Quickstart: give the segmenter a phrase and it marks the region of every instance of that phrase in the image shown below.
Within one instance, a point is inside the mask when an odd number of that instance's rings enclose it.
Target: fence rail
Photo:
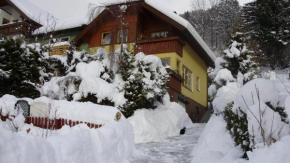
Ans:
[[[61,129],[64,125],[68,125],[71,127],[72,127],[79,124],[85,124],[90,128],[95,129],[99,128],[103,126],[102,124],[97,124],[86,122],[80,121],[76,121],[65,119],[49,119],[46,117],[27,117],[25,121],[25,123],[29,124],[33,124],[34,126],[46,129],[56,130],[57,129]],[[3,116],[0,114],[1,119],[2,121],[6,121],[9,120],[8,116]]]

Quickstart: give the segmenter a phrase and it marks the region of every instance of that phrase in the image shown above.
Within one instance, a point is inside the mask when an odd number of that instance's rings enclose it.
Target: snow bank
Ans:
[[[228,82],[227,84],[219,89],[218,90],[216,96],[216,97],[213,101],[213,106],[215,113],[220,113],[224,111],[225,107],[235,99],[236,95],[240,88],[240,85],[238,83],[234,82]]]
[[[259,103],[258,96],[259,96],[260,101],[264,103],[269,102],[275,107],[278,105],[279,99],[279,94],[278,90],[273,81],[265,79],[256,79],[249,82],[245,85],[242,88],[237,94],[235,101],[234,108],[234,109],[240,107],[245,114],[247,111],[247,106],[251,106]]]
[[[285,137],[280,140],[282,141],[279,141],[269,147],[266,147],[261,149],[257,149],[252,152],[248,152],[249,160],[247,163],[289,163],[290,157],[289,153],[290,149],[290,145],[289,147],[290,141],[290,136],[285,136]]]
[[[213,115],[210,119],[205,128],[198,141],[198,143],[192,153],[193,157],[193,159],[191,163],[233,163],[242,156],[242,150],[238,147],[235,146],[235,143],[232,138],[229,132],[226,128],[226,123],[222,117]]]
[[[247,110],[248,122],[248,130],[250,135],[254,136],[254,139],[255,143],[254,145],[251,141],[251,144],[257,148],[262,147],[264,146],[264,142],[269,145],[271,145],[273,140],[275,142],[283,137],[287,135],[289,135],[289,125],[283,122],[279,113],[275,112],[265,104],[263,103],[258,104],[258,103],[254,105],[253,105]],[[263,137],[261,133],[261,127],[263,128],[264,136],[265,140],[263,140]]]
[[[130,158],[136,155],[134,144],[134,138],[132,126],[124,116],[118,121],[114,121],[116,113],[119,111],[117,108],[97,105],[89,102],[86,103],[50,100],[44,96],[35,100],[27,99],[31,105],[36,102],[41,102],[45,104],[51,103],[51,109],[56,110],[56,114],[57,118],[64,118],[73,120],[84,121],[99,124],[105,124],[100,129],[89,129],[86,124],[77,125],[71,128],[69,126],[65,126],[56,131],[48,131],[49,133],[47,138],[43,137],[47,131],[27,124],[26,123],[20,132],[12,133],[8,122],[3,123],[0,119],[0,162],[23,163],[53,162],[60,163],[76,163],[83,162],[88,163],[92,162],[109,163],[114,163],[119,162],[124,163],[128,163]],[[16,97],[9,95],[5,95],[0,100],[0,107],[7,113],[13,112],[15,103],[18,99]],[[30,133],[27,133],[27,129],[29,129]]]
[[[47,106],[46,109],[50,106],[52,111],[54,112],[55,110],[55,115],[37,115],[41,117],[46,116],[56,116],[57,120],[59,118],[67,119],[75,121],[78,121],[89,122],[97,124],[105,124],[114,122],[115,117],[117,112],[119,112],[118,108],[107,106],[94,104],[90,102],[75,102],[73,101],[71,102],[63,100],[50,100],[49,98],[45,97],[41,97],[36,99],[21,98],[27,101],[31,106],[31,107],[35,104],[39,103],[39,102]],[[2,110],[2,115],[13,114],[14,114],[14,108],[15,104],[19,99],[14,96],[10,95],[4,95],[0,100],[0,107]],[[45,111],[41,111],[42,114]],[[125,119],[123,115],[122,117],[124,119]]]
[[[136,110],[132,117],[128,118],[129,122],[133,125],[135,138],[135,143],[139,143],[154,142],[161,141],[167,138],[179,135],[180,131],[183,127],[189,128],[193,125],[186,112],[184,108],[178,104],[174,102],[168,102],[163,105],[159,105],[156,109],[152,110],[144,109]]]
[[[60,162],[56,155],[56,152],[51,144],[43,139],[36,136],[31,135],[27,134],[13,133],[12,132],[8,127],[6,123],[5,123],[0,120],[0,162],[3,163],[36,163],[40,162],[45,163],[60,163]]]

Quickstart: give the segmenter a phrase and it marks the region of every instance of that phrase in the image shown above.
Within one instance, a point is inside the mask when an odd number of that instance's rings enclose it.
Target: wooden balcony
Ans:
[[[185,44],[183,40],[176,36],[176,37],[161,38],[157,39],[147,40],[142,40],[137,42],[137,46],[135,48],[135,53],[142,52],[143,52],[146,54],[153,54],[164,53],[175,52],[180,56],[182,57],[183,55],[183,47]]]
[[[0,27],[0,35],[4,36],[8,36],[22,34],[26,35],[28,34],[35,29],[35,26],[32,25],[26,22],[14,22],[16,23],[5,24],[1,26]]]

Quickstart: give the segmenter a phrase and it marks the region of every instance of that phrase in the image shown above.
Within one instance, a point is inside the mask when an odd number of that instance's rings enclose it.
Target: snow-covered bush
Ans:
[[[58,57],[66,67],[66,75],[64,76],[52,78],[49,82],[44,83],[42,89],[42,94],[51,98],[60,100],[64,99],[84,102],[89,101],[97,104],[115,106],[120,108],[127,117],[133,114],[134,110],[144,108],[154,108],[155,101],[162,102],[162,98],[167,92],[166,84],[169,78],[169,76],[158,57],[152,56],[146,56],[141,52],[134,57],[132,53],[126,50],[126,46],[123,46],[124,48],[121,55],[120,48],[115,51],[122,56],[116,56],[116,54],[109,54],[115,56],[107,56],[103,48],[100,48],[95,54],[90,55],[85,52],[79,52],[72,50],[68,51],[66,56],[62,56]]]
[[[49,80],[52,75],[53,70],[48,61],[48,60],[43,57],[42,52],[43,52],[40,46],[40,44],[28,45],[22,40],[18,39],[5,39],[0,42],[0,96],[3,96],[5,94],[12,94],[19,97],[39,97],[40,93],[38,89],[41,84],[46,81]]]
[[[263,79],[256,79],[246,84],[237,94],[234,105],[232,109],[234,111],[239,109],[247,115],[248,123],[248,131],[250,135],[251,148],[258,148],[262,146],[268,146],[274,143],[284,136],[289,134],[289,123],[287,115],[284,108],[279,103],[281,98],[276,87],[274,82],[269,80]]]
[[[121,62],[120,73],[125,83],[123,89],[127,100],[126,104],[122,107],[125,111],[124,113],[128,116],[132,115],[133,111],[137,109],[144,108],[154,108],[154,102],[158,101],[162,103],[162,98],[167,92],[166,84],[169,78],[168,73],[162,65],[160,59],[154,56],[146,56],[142,53],[138,53],[134,58],[133,54],[129,53],[124,53]]]

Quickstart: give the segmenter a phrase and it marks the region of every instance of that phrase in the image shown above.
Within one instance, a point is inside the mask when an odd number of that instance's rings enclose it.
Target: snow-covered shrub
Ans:
[[[252,150],[252,148],[250,148],[250,136],[248,130],[248,125],[247,114],[241,111],[242,110],[236,110],[234,113],[232,109],[233,105],[233,101],[232,103],[228,104],[223,113],[224,119],[225,120],[227,125],[226,127],[230,133],[234,141],[236,146],[240,146],[242,149],[244,153],[243,156],[243,158],[247,158],[247,152]]]
[[[68,51],[68,55],[64,56],[58,57],[66,66],[66,75],[64,76],[52,78],[49,82],[45,82],[41,90],[43,95],[59,100],[64,99],[84,102],[89,101],[97,104],[115,106],[120,108],[127,117],[133,114],[134,110],[144,108],[154,108],[155,101],[162,102],[163,97],[167,92],[166,84],[169,78],[168,73],[162,65],[161,61],[158,57],[152,56],[146,56],[142,53],[137,54],[134,58],[134,54],[123,48],[122,57],[118,56],[116,62],[112,63],[111,57],[107,56],[103,48],[100,48],[95,54],[89,55],[85,52],[78,52],[73,50]],[[116,50],[119,55],[120,48]]]
[[[42,50],[39,44],[31,45],[27,45],[23,40],[17,39],[8,39],[0,41],[0,96],[3,96],[5,94],[12,94],[19,97],[39,97],[40,93],[38,89],[41,84],[46,81],[49,80],[52,75],[53,70],[48,61],[44,58],[42,54]]]
[[[257,65],[253,60],[252,58],[253,54],[253,52],[247,49],[246,41],[247,41],[245,36],[243,33],[237,32],[232,36],[232,38],[229,44],[229,48],[225,50],[224,51],[224,58],[226,62],[223,63],[223,67],[228,69],[232,74],[235,78],[237,78],[239,73],[240,73],[244,83],[256,78],[259,76],[259,69]]]
[[[130,116],[134,110],[142,108],[154,108],[154,102],[158,101],[162,103],[162,98],[167,92],[166,84],[168,80],[169,76],[164,68],[161,63],[160,59],[154,56],[146,56],[142,53],[138,53],[135,60],[133,54],[129,53],[124,53],[121,62],[120,72],[125,83],[124,88],[125,97],[127,100],[126,104],[123,106],[124,112],[127,116]]]

